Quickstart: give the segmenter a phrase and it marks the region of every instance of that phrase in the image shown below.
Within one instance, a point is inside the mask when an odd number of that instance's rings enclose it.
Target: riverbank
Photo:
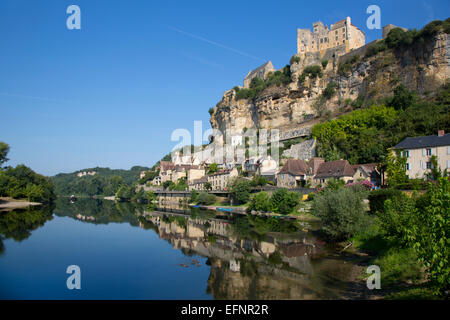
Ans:
[[[25,200],[21,200],[15,199],[8,197],[0,197],[0,211],[8,211],[16,209],[26,208],[32,206],[38,206],[42,205],[42,203],[32,202]]]

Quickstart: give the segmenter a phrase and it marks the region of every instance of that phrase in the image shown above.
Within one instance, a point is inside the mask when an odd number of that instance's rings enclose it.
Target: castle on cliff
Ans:
[[[345,19],[337,22],[329,27],[320,22],[313,23],[313,32],[309,29],[297,29],[297,53],[300,55],[305,54],[310,52],[315,53],[323,53],[329,49],[337,49],[345,53],[363,46],[365,45],[365,33],[351,23],[351,17]]]

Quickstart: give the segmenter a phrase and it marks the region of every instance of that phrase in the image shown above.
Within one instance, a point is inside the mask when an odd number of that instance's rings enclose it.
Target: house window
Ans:
[[[405,150],[407,151],[404,151],[403,156],[409,158],[410,157],[410,153],[409,150]]]
[[[450,160],[447,160],[447,169],[450,169]]]
[[[448,146],[447,149],[447,155],[450,155],[450,146]]]
[[[426,168],[429,169],[433,168],[432,167],[432,163],[431,162],[427,162],[426,164]]]
[[[431,156],[432,154],[432,149],[431,148],[427,148],[426,150],[426,154],[427,156]]]
[[[408,170],[409,172],[410,168],[410,164],[408,163],[406,163],[406,170]]]

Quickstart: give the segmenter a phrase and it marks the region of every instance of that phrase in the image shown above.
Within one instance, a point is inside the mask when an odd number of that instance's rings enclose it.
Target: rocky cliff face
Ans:
[[[368,102],[392,95],[393,89],[401,83],[411,90],[417,91],[421,95],[431,94],[449,79],[450,68],[450,35],[443,33],[439,33],[423,43],[419,43],[402,52],[387,50],[370,57],[365,56],[367,51],[375,42],[365,46],[343,56],[330,58],[321,78],[312,79],[307,76],[302,84],[298,80],[307,65],[319,65],[322,69],[321,60],[318,56],[311,55],[304,57],[290,66],[292,82],[287,85],[266,87],[254,100],[243,99],[237,101],[235,89],[227,91],[214,109],[210,120],[212,127],[223,132],[227,129],[240,131],[246,128],[270,129],[274,128],[287,129],[309,126],[325,115],[336,115],[349,109],[344,108],[352,100],[358,99]],[[355,56],[359,56],[346,73],[339,71],[339,65]],[[335,91],[331,98],[324,99],[323,92],[331,83],[335,85]]]

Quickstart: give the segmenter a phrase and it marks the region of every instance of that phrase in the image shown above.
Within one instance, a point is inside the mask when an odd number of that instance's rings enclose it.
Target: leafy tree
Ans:
[[[393,151],[389,151],[386,161],[387,184],[393,187],[397,186],[408,181],[408,177],[406,174],[406,163],[407,159],[403,156],[401,151],[397,150],[395,155]]]
[[[206,182],[204,188],[205,186],[205,189],[209,191],[210,190],[212,190],[212,187],[210,182]]]
[[[345,185],[345,181],[344,180],[331,178],[331,179],[328,180],[326,187],[327,189],[336,190],[337,190]]]
[[[163,188],[167,190],[168,189],[172,188],[172,190],[175,184],[172,181],[168,180],[167,182],[166,180],[163,184]]]
[[[439,178],[448,176],[447,170],[443,171],[445,172],[443,173],[438,163],[438,159],[436,155],[432,155],[430,159],[431,165],[431,170],[430,172],[426,174],[428,178],[428,179],[432,180],[437,181]]]
[[[391,101],[390,101],[389,105],[393,107],[397,110],[405,110],[409,107],[413,105],[415,100],[415,95],[410,91],[403,85],[401,83],[401,85],[395,88],[394,91],[394,95]]]
[[[272,208],[271,202],[269,197],[267,193],[265,192],[260,192],[251,197],[249,207],[248,205],[248,209],[249,211],[256,210],[254,211],[270,212]]]
[[[213,174],[217,172],[218,170],[218,165],[216,163],[212,163],[208,168],[208,172],[209,174]]]
[[[0,165],[1,165],[9,160],[7,157],[7,153],[8,154],[10,149],[9,145],[5,143],[0,141]]]
[[[248,202],[250,198],[251,186],[250,181],[249,181],[245,179],[236,179],[232,182],[231,187],[231,193],[238,204],[243,204]]]
[[[450,226],[450,183],[448,178],[439,178],[437,185],[430,184],[428,199],[423,207],[419,209],[413,217],[415,219],[411,226],[406,231],[406,237],[408,241],[417,253],[419,258],[424,264],[428,271],[430,280],[434,288],[434,292],[439,295],[443,295],[445,291],[450,290],[450,266],[449,262],[450,256],[450,242],[449,238]]]
[[[190,202],[192,203],[197,201],[198,199],[199,194],[198,193],[196,190],[192,190],[190,194]]]
[[[354,235],[368,226],[370,220],[366,212],[363,200],[366,194],[354,188],[341,188],[337,190],[327,189],[322,193],[318,194],[314,199],[312,207],[312,212],[321,219],[323,225],[322,230],[331,240],[338,241],[346,240]]]
[[[213,194],[209,194],[206,192],[201,192],[198,197],[198,202],[199,204],[210,205],[214,204],[216,201],[216,196]]]
[[[300,202],[299,194],[294,192],[290,192],[285,188],[280,188],[273,193],[271,199],[271,205],[274,212],[283,214],[287,214],[291,213],[294,209]]]
[[[0,196],[7,196],[18,199],[25,198],[34,201],[49,203],[55,201],[54,186],[48,178],[38,174],[24,165],[19,165],[14,168],[10,167],[0,171]]]
[[[251,186],[255,187],[259,186],[262,187],[268,184],[269,182],[269,180],[267,178],[260,175],[255,175],[251,181]]]
[[[117,192],[116,197],[120,200],[124,201],[129,200],[132,198],[133,194],[133,192],[131,188],[127,185],[122,185]]]

